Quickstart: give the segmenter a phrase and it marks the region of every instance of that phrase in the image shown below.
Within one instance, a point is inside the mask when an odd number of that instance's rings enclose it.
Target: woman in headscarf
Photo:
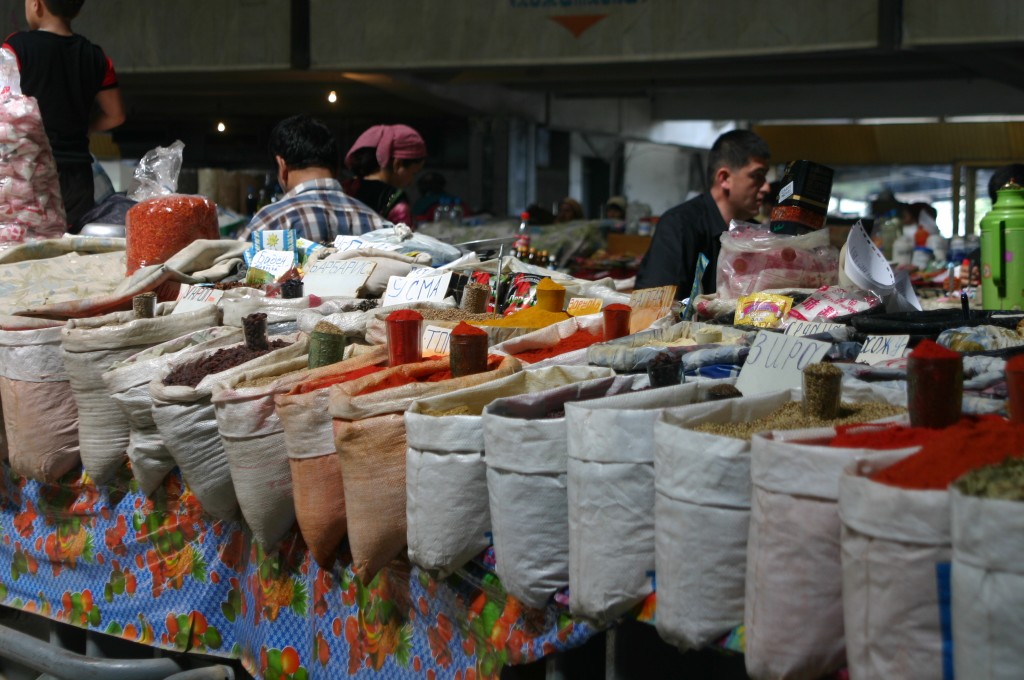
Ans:
[[[346,183],[345,189],[348,194],[362,202],[393,223],[414,224],[411,208],[403,189],[411,184],[423,166],[427,155],[425,143],[420,135],[413,128],[403,125],[377,125],[366,130],[354,143],[345,158],[346,165],[357,178]]]
[[[559,207],[555,219],[555,223],[564,223],[576,220],[581,220],[584,216],[583,209],[580,203],[571,197],[566,197],[559,203]]]

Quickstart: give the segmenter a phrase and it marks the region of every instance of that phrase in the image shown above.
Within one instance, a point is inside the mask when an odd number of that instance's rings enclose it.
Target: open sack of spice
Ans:
[[[568,441],[565,413],[566,404],[629,392],[646,385],[646,377],[612,376],[547,389],[543,391],[498,399],[485,408],[483,418],[487,484],[497,572],[507,592],[529,607],[543,608],[554,593],[568,585],[569,524],[567,487]]]
[[[655,503],[654,424],[664,409],[714,399],[720,394],[736,394],[730,380],[690,383],[565,404],[568,449],[567,480],[569,532],[569,604],[573,614],[601,624],[611,622],[639,603],[653,591],[655,566]]]
[[[281,422],[293,489],[294,512],[302,537],[315,561],[324,569],[332,568],[338,550],[347,532],[346,508],[341,465],[334,443],[333,419],[328,410],[330,387],[387,368],[387,347],[373,345],[345,360],[314,369],[303,381],[284,393],[274,395],[275,411]]]
[[[493,347],[494,352],[513,356],[532,369],[556,365],[587,365],[587,347],[604,340],[604,319],[599,313],[585,316],[573,317],[501,343]]]
[[[386,318],[391,312],[403,309],[413,309],[422,315],[424,327],[428,325],[446,328],[454,328],[460,321],[473,322],[494,319],[496,315],[485,313],[473,313],[455,305],[452,298],[451,304],[443,303],[417,303],[389,306],[373,310],[367,313],[365,329],[365,341],[371,344],[385,344],[387,339]]]
[[[555,367],[520,372],[488,383],[414,401],[405,412],[407,435],[406,474],[408,541],[409,558],[414,564],[443,576],[451,574],[490,545],[491,525],[486,476],[486,456],[482,417],[484,408],[498,398],[536,392],[614,375],[610,369],[578,366]]]
[[[701,648],[743,622],[747,567],[748,528],[751,514],[751,439],[755,432],[805,428],[834,421],[804,416],[800,390],[787,390],[665,409],[654,425],[655,531],[655,564],[659,575],[657,628],[663,638],[683,648]],[[854,389],[845,395],[851,407],[841,415],[856,421],[889,417],[901,412],[901,408],[866,401],[872,395]],[[838,488],[838,471],[834,482]]]
[[[65,365],[79,415],[79,441],[82,464],[86,472],[95,483],[104,484],[114,476],[126,461],[131,429],[128,418],[112,397],[103,379],[103,374],[109,367],[149,347],[177,338],[183,334],[219,325],[219,310],[212,306],[189,312],[172,314],[177,303],[163,303],[156,306],[153,318],[140,318],[133,312],[116,312],[99,317],[69,320],[61,331],[61,340]]]
[[[102,375],[109,396],[124,414],[130,428],[127,454],[133,475],[143,493],[148,496],[161,486],[165,477],[177,464],[167,448],[152,416],[149,384],[156,375],[179,354],[194,349],[200,351],[238,344],[243,338],[241,329],[217,326],[192,332],[146,349],[110,366]]]
[[[0,156],[5,160],[0,166],[0,249],[33,238],[58,238],[67,230],[67,225],[56,165],[36,99],[22,93],[20,86],[20,74],[16,56],[10,50],[0,50]]]
[[[184,351],[163,367],[150,383],[153,419],[167,448],[176,461],[186,483],[199,500],[206,512],[218,519],[237,520],[239,508],[231,478],[229,464],[219,432],[214,407],[211,400],[214,384],[229,379],[231,375],[308,354],[308,339],[303,335],[279,336],[255,343],[251,341],[252,336],[247,331],[245,343],[224,348]]]
[[[522,367],[514,358],[494,356],[489,358],[486,372],[452,378],[449,359],[430,360],[401,365],[331,387],[329,410],[334,419],[335,445],[341,461],[349,539],[355,573],[367,583],[388,562],[399,555],[406,544],[407,529],[406,506],[406,432],[403,412],[417,399],[489,382],[515,373]]]
[[[961,478],[951,491],[953,547],[951,577],[953,653],[954,671],[961,677],[1015,677],[1024,663],[1024,645],[1015,634],[1024,605],[1024,573],[1020,561],[1024,532],[1022,517],[1022,467],[1020,458],[1012,458],[996,466],[980,468]]]
[[[741,355],[739,349],[747,350],[755,333],[735,328],[715,325],[699,322],[683,321],[666,328],[647,330],[610,341],[590,346],[587,350],[587,362],[594,365],[606,366],[622,372],[644,371],[658,355],[664,353],[685,358],[687,354],[707,345],[723,345],[723,351],[719,363],[725,363],[730,360],[738,362]]]

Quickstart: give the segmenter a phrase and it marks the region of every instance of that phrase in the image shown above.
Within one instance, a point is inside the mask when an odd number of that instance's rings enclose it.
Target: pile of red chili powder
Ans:
[[[966,472],[979,467],[1000,463],[1008,457],[1024,457],[1024,425],[1012,423],[1000,416],[966,416],[954,425],[941,430],[900,426],[866,429],[862,426],[854,426],[840,431],[829,445],[846,448],[894,449],[920,445],[919,451],[874,474],[871,479],[881,483],[906,489],[927,490],[942,490]]]
[[[402,386],[416,382],[439,382],[453,378],[450,368],[432,371],[399,371],[389,375],[379,382],[366,388],[359,392],[359,396]],[[503,356],[493,355],[488,355],[487,371],[496,370],[503,360]]]
[[[603,336],[599,334],[592,334],[584,328],[561,340],[553,346],[525,351],[512,355],[523,363],[534,363],[572,351],[585,348],[603,340]]]

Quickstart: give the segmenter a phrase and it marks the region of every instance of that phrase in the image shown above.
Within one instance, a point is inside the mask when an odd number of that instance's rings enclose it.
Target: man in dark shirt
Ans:
[[[636,289],[677,285],[677,298],[687,298],[693,283],[699,254],[704,253],[710,260],[702,278],[703,293],[716,291],[716,271],[721,234],[726,231],[731,220],[749,220],[756,215],[769,188],[766,178],[770,150],[766,142],[753,132],[745,130],[735,130],[723,134],[714,143],[708,156],[708,178],[710,190],[667,211],[659,220],[650,246],[641,263],[636,280]]]
[[[57,166],[68,225],[74,225],[94,204],[94,188],[88,137],[89,132],[109,130],[125,122],[124,108],[113,65],[101,48],[71,31],[71,21],[79,12],[85,0],[26,0],[26,19],[30,30],[12,33],[2,46],[17,56],[23,94],[36,98]],[[94,103],[100,111],[93,116]]]

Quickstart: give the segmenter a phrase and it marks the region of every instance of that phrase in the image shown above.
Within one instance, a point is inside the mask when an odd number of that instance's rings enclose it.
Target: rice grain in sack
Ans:
[[[708,387],[725,381],[690,383],[591,400],[565,406],[568,440],[567,486],[569,515],[569,570],[570,608],[573,614],[602,624],[617,618],[653,592],[655,565],[655,484],[653,426],[663,409],[704,400]]]
[[[164,378],[179,365],[186,364],[218,351],[211,349],[200,352],[184,352],[163,368],[150,383],[150,392],[153,402],[152,412],[154,420],[166,446],[174,458],[187,485],[199,500],[205,511],[216,519],[227,520],[238,520],[239,509],[227,459],[219,432],[211,398],[213,385],[235,374],[306,354],[308,341],[304,335],[292,335],[281,338],[291,344],[230,369],[208,375],[195,387],[176,385],[168,386],[163,383]]]
[[[613,376],[562,386],[536,393],[498,399],[486,407],[483,417],[487,472],[487,484],[497,573],[506,591],[530,607],[542,608],[557,590],[568,585],[568,556],[569,534],[567,484],[568,446],[564,411],[566,403],[598,398],[631,391],[637,384],[638,376]]]
[[[401,376],[425,377],[449,369],[449,359],[433,360],[399,366],[330,388],[330,412],[334,419],[335,445],[341,460],[349,536],[354,572],[367,583],[389,561],[399,555],[406,544],[407,530],[406,503],[406,435],[403,412],[416,399],[484,383],[509,375],[521,369],[519,362],[506,356],[495,370],[436,382],[414,382],[364,394],[359,393]]]
[[[167,449],[152,417],[152,400],[148,385],[157,373],[180,353],[194,348],[198,351],[235,344],[242,340],[242,329],[219,326],[193,332],[149,348],[111,366],[102,376],[110,396],[125,415],[130,427],[127,455],[131,463],[131,471],[143,494],[148,496],[161,486],[165,477],[177,464]]]
[[[178,337],[186,333],[218,325],[220,312],[213,304],[192,312],[170,315],[176,303],[161,303],[154,318],[136,319],[133,312],[117,312],[93,318],[69,320],[61,331],[64,360],[79,413],[79,437],[82,465],[96,484],[105,484],[124,464],[130,437],[130,425],[124,413],[111,396],[102,378],[103,373],[112,365],[146,348]]]
[[[743,622],[748,530],[750,515],[750,441],[691,429],[705,423],[749,422],[764,417],[792,400],[792,392],[785,391],[665,409],[654,424],[655,530],[655,562],[658,579],[656,628],[663,639],[684,649],[705,647]]]
[[[843,524],[841,537],[843,581],[842,585],[844,620],[848,665],[852,678],[912,678],[944,680],[942,616],[937,576],[938,565],[948,564],[952,554],[949,492],[945,490],[904,489],[870,480],[871,475],[915,451],[917,447],[872,455],[870,459],[851,464],[841,478],[839,490],[839,512]]]
[[[329,386],[343,380],[346,374],[387,361],[387,348],[383,345],[370,348],[370,352],[311,371],[306,380],[285,393],[274,396],[275,409],[283,428],[284,441],[292,481],[294,512],[302,537],[315,561],[324,569],[330,569],[335,561],[337,550],[347,532],[345,501],[340,462],[334,443],[333,419],[328,411]]]
[[[78,414],[68,377],[61,348],[61,324],[47,328],[19,331],[0,331],[0,393],[8,445],[8,454],[12,470],[20,475],[42,482],[53,482],[79,465]]]
[[[295,522],[292,482],[284,441],[284,431],[274,405],[274,395],[285,393],[308,376],[308,357],[300,356],[285,361],[237,373],[217,383],[213,388],[212,401],[223,446],[227,457],[232,481],[241,512],[255,539],[269,552],[281,541]],[[248,381],[264,381],[270,379],[274,381],[260,386],[245,386]]]
[[[814,680],[840,669],[847,659],[844,638],[841,548],[841,525],[838,500],[840,479],[843,469],[863,453],[868,458],[876,452],[794,443],[793,439],[809,439],[814,430],[787,432],[783,441],[769,433],[754,435],[751,446],[752,510],[749,532],[745,614],[747,671],[755,680],[778,678]]]
[[[491,525],[487,486],[482,410],[496,398],[541,391],[560,386],[614,375],[611,369],[567,366],[523,371],[486,384],[415,401],[405,413],[408,447],[406,456],[408,543],[409,558],[414,564],[444,576],[451,574],[490,545]],[[460,414],[440,415],[452,409]]]
[[[953,557],[951,580],[954,677],[993,680],[1007,680],[1019,678],[1024,667],[1024,642],[1019,633],[1024,622],[1024,565],[1021,560],[1024,549],[1024,518],[1021,501],[983,498],[964,494],[958,489],[951,487]]]

